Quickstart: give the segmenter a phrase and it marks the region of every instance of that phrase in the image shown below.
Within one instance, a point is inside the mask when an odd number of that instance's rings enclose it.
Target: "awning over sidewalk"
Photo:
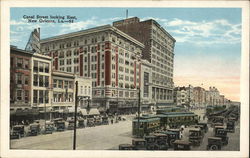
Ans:
[[[87,115],[87,110],[85,109],[80,109],[80,111],[83,116]]]
[[[90,109],[89,114],[90,115],[100,115],[100,113],[98,109],[96,108],[92,108],[94,109]]]

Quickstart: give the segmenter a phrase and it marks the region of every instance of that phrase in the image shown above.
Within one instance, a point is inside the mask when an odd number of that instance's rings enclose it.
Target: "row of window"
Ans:
[[[18,89],[17,91],[16,89],[16,101],[24,101],[26,103],[30,102],[29,101],[29,91],[27,90]],[[13,96],[10,97],[13,99]]]
[[[48,94],[49,94],[48,90],[33,90],[33,103],[40,103],[40,104],[44,103],[48,103],[49,101],[49,99]]]
[[[23,84],[28,85],[29,83],[30,77],[27,75],[25,75],[21,73],[16,73],[16,84]]]
[[[39,61],[35,60],[34,59],[34,63],[33,70],[35,72],[39,72],[37,71],[45,73],[49,73],[49,63]]]
[[[53,95],[53,102],[73,102],[73,93],[58,93],[54,92]]]
[[[45,87],[49,87],[49,76],[39,75],[38,74],[34,74],[33,77],[33,84],[34,86]]]
[[[14,66],[17,68],[25,69],[29,69],[30,68],[29,64],[30,66],[30,60],[29,59],[17,58],[11,57],[10,61],[11,63],[10,62],[10,67],[14,67]],[[15,61],[16,59],[16,63]],[[15,65],[14,64],[15,62]]]
[[[56,88],[66,88],[64,89],[68,88],[71,89],[75,86],[73,86],[73,81],[62,80],[54,79],[53,80],[53,87]]]

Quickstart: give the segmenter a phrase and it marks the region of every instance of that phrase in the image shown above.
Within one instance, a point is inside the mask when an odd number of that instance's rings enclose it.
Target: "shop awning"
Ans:
[[[89,114],[90,115],[99,115],[100,113],[98,109],[96,108],[92,109],[90,109]]]
[[[80,111],[83,116],[87,115],[87,110],[85,109],[80,109]]]

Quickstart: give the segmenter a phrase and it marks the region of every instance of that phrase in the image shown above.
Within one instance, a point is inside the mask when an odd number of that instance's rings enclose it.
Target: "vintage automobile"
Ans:
[[[207,150],[221,150],[222,144],[222,138],[218,137],[208,137],[208,141]]]
[[[70,130],[73,130],[74,128],[74,120],[69,120],[68,123],[68,128],[66,129]]]
[[[157,150],[156,137],[157,136],[151,135],[147,136],[144,137],[144,138],[146,142],[146,146],[147,150]]]
[[[65,121],[58,121],[55,123],[57,131],[64,131],[65,129]]]
[[[104,116],[103,118],[102,116],[102,125],[108,125],[109,124],[108,117]]]
[[[222,140],[222,145],[227,145],[228,143],[229,136],[228,138],[227,134],[227,130],[225,129],[217,129],[215,133],[215,137],[220,137]]]
[[[199,146],[201,144],[203,136],[202,137],[202,132],[200,128],[193,128],[189,129],[189,142],[191,142],[191,144],[195,146]]]
[[[218,133],[217,132],[217,130],[221,129],[225,129],[225,126],[215,126],[214,129],[214,134]]]
[[[189,141],[181,140],[177,140],[173,142],[174,151],[175,150],[190,150],[191,148],[190,149],[191,143]]]
[[[131,144],[120,144],[119,146],[119,150],[134,150],[134,146]]]
[[[235,122],[234,121],[230,121],[226,123],[228,124],[227,125],[226,130],[231,133],[234,133],[235,131]]]
[[[78,128],[85,128],[85,123],[84,122],[85,120],[81,118],[79,118],[78,121]]]
[[[147,149],[146,146],[146,141],[144,139],[140,138],[135,138],[137,139],[132,139],[132,145],[133,145],[135,150],[146,150]]]
[[[88,118],[87,121],[87,126],[90,127],[95,127],[95,122],[94,118]]]
[[[168,146],[169,148],[173,147],[173,143],[174,141],[179,139],[179,133],[171,131],[164,131],[160,133],[166,134],[168,139],[167,140]]]
[[[224,124],[222,123],[224,123],[224,119],[226,119],[222,116],[213,116],[212,118],[211,116],[211,121],[213,124],[218,123]]]
[[[159,133],[155,133],[154,135],[156,138],[157,149],[160,150],[168,150],[168,141],[167,143],[168,138],[167,134]]]
[[[46,122],[46,126],[45,129],[44,134],[52,134],[55,128],[54,127],[54,123],[52,122]]]
[[[22,137],[24,137],[25,133],[24,129],[24,125],[15,125],[12,129],[10,135],[10,139],[18,139]]]
[[[204,127],[202,128],[204,131],[204,133],[207,133],[208,129],[207,123],[205,122],[200,122],[196,125],[200,125]]]
[[[95,119],[94,123],[95,121],[95,125],[98,125],[96,126],[101,125],[102,125],[101,119],[102,118],[99,117],[95,118]]]
[[[40,132],[40,124],[34,123],[32,125],[31,123],[29,127],[28,134],[30,136],[37,136]]]

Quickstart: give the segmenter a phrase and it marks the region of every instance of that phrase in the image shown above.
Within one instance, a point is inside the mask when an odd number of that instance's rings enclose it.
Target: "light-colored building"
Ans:
[[[91,107],[95,107],[97,106],[91,103],[92,97],[92,79],[90,78],[85,77],[81,77],[77,76],[75,79],[75,81],[78,81],[78,88],[79,104],[79,108],[80,106],[83,110],[83,108],[87,108],[88,104]]]
[[[148,60],[152,65],[152,98],[155,102],[155,104],[158,103],[162,104],[163,103],[169,104],[173,103],[173,95],[174,81],[173,83],[174,48],[176,40],[158,23],[155,20],[151,19],[143,21],[136,17],[132,17],[134,18],[130,18],[114,22],[113,21],[113,26],[119,29],[143,43],[146,46],[143,50],[142,58]]]
[[[32,85],[32,89],[31,98],[32,98],[31,102],[32,108],[36,108],[41,111],[45,110],[45,106],[47,110],[51,105],[52,88],[51,81],[51,57],[44,55],[36,53],[34,53],[32,57],[32,67],[31,71],[32,75],[31,81]]]
[[[194,92],[193,90],[194,96],[194,103],[196,107],[202,107],[206,106],[206,102],[205,104],[206,98],[206,94],[204,93],[206,93],[204,88],[200,87],[194,87]]]
[[[176,87],[175,86],[174,91],[173,95],[174,93],[173,99],[174,97],[174,103],[178,106],[189,106],[189,103],[188,92],[186,88],[187,87]]]
[[[105,110],[109,109],[111,111],[115,112],[119,111],[119,107],[127,106],[131,109],[136,109],[137,105],[137,87],[139,87],[140,73],[141,75],[140,59],[144,45],[130,36],[124,33],[116,28],[109,25],[106,25],[85,30],[43,39],[40,41],[41,45],[41,53],[51,56],[53,61],[53,70],[75,73],[81,77],[88,77],[92,78],[92,96],[93,98],[92,103],[101,107]],[[120,100],[126,100],[125,104],[117,102]]]

